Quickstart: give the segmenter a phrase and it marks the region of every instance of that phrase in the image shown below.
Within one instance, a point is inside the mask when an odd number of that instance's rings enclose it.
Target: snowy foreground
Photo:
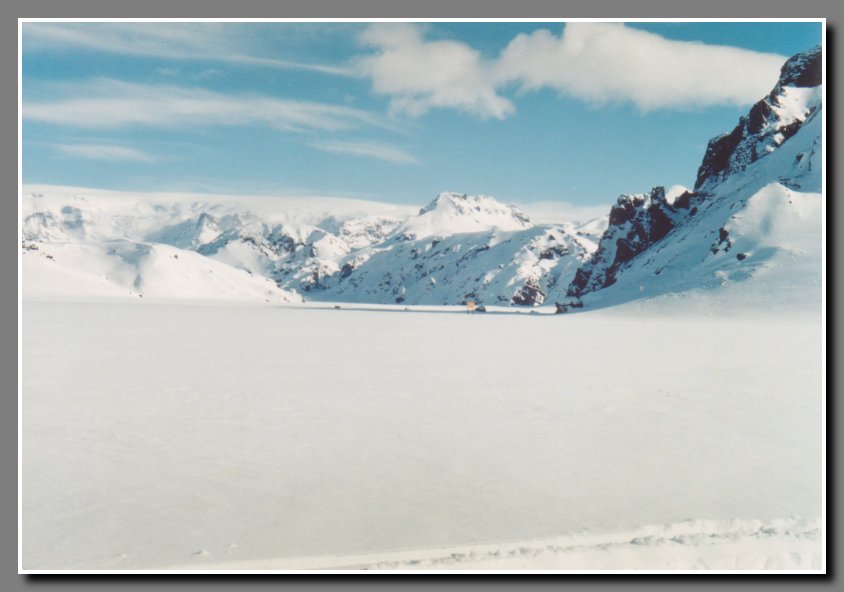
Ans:
[[[28,570],[385,569],[822,569],[822,324],[817,314],[755,315],[649,314],[625,308],[565,315],[435,313],[395,310],[336,310],[331,306],[25,301],[23,307],[23,568]]]

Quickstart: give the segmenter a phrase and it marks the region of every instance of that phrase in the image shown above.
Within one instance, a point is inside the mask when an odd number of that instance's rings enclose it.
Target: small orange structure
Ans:
[[[470,300],[466,302],[467,310],[467,312],[472,312],[475,310],[476,306],[476,302],[472,300]]]

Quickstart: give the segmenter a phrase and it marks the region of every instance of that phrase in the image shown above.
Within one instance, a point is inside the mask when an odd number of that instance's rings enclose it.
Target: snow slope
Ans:
[[[72,243],[26,243],[23,252],[23,283],[27,300],[96,300],[112,298],[136,298],[201,301],[230,300],[261,302],[302,302],[301,297],[291,292],[280,289],[275,283],[265,277],[258,277],[187,250],[179,249],[166,245],[119,240],[115,241]]]

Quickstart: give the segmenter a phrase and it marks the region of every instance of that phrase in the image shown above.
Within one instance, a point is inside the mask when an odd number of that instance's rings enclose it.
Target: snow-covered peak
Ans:
[[[488,196],[476,196],[447,192],[442,192],[429,204],[420,210],[419,215],[408,220],[403,224],[400,230],[404,235],[416,238],[431,236],[448,236],[456,234],[480,232],[493,230],[508,231],[516,231],[531,228],[533,224],[527,215],[515,207],[503,204]]]

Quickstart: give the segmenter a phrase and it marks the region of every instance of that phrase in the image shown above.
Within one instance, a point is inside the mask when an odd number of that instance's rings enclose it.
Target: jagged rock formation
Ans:
[[[577,271],[574,278],[567,291],[567,296],[577,296],[614,284],[617,270],[656,242],[662,239],[682,220],[688,215],[692,200],[692,194],[686,191],[672,203],[667,202],[664,187],[654,187],[649,194],[621,195],[610,211],[608,227],[601,239],[599,247],[591,259]]]

